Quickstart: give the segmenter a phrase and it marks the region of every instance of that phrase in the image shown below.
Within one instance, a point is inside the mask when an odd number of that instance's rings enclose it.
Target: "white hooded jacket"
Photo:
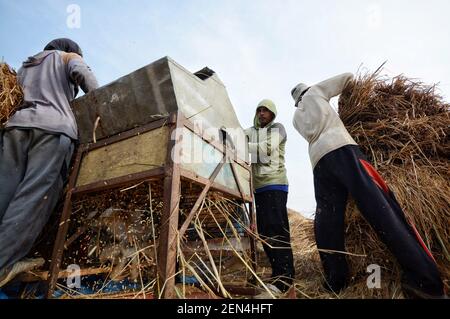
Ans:
[[[332,98],[340,94],[346,86],[353,78],[353,74],[349,73],[345,73],[319,83],[313,86],[306,92],[298,103],[298,107],[294,115],[293,124],[295,128],[309,143],[309,154],[313,169],[322,157],[335,150],[346,145],[357,145],[346,129],[336,112],[329,103]]]

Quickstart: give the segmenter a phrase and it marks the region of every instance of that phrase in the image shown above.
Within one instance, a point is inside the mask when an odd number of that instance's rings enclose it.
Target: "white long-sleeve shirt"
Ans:
[[[294,115],[293,124],[295,128],[309,143],[309,154],[313,169],[323,156],[337,149],[346,145],[358,145],[350,135],[336,112],[330,104],[330,99],[342,93],[346,86],[353,78],[353,74],[349,73],[345,73],[319,83],[311,87],[304,95],[302,99],[298,104],[298,107]]]

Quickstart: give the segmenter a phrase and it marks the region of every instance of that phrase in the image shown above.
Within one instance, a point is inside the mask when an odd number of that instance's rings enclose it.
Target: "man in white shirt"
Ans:
[[[444,286],[435,261],[432,255],[425,245],[412,224],[409,223],[395,197],[382,178],[369,162],[348,132],[336,112],[329,103],[330,99],[341,94],[345,87],[353,78],[353,74],[345,73],[311,86],[301,83],[291,91],[297,109],[294,116],[293,124],[296,129],[309,143],[309,153],[314,175],[314,183],[317,206],[315,221],[315,236],[326,278],[326,288],[338,293],[346,286],[349,274],[345,253],[327,253],[323,251],[345,252],[345,224],[344,219],[348,195],[353,197],[361,213],[396,258],[404,271],[403,286],[405,293],[421,298],[445,298]]]

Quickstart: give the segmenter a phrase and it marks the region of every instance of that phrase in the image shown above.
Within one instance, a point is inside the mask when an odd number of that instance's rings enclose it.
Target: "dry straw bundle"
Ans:
[[[416,161],[424,161],[433,166],[447,165],[450,157],[449,117],[450,105],[444,102],[434,86],[427,86],[409,79],[403,76],[398,76],[391,80],[382,77],[377,73],[371,75],[361,75],[345,89],[339,100],[339,114],[350,133],[374,162],[376,166],[411,164]]]
[[[361,75],[345,89],[339,100],[339,114],[347,129],[390,186],[408,218],[416,227],[421,236],[436,258],[444,278],[448,284],[450,273],[450,159],[450,105],[444,102],[442,97],[438,94],[436,86],[428,86],[400,75],[392,79],[380,76],[379,71],[372,74]],[[375,263],[381,265],[392,278],[398,281],[399,271],[393,259],[358,212],[356,205],[351,201],[347,209],[347,248],[353,253],[367,256],[366,258],[354,257],[350,258],[355,274],[363,273],[368,265]]]
[[[6,122],[12,115],[18,106],[22,103],[23,99],[23,92],[19,84],[18,84],[16,72],[12,69],[5,63],[0,63],[0,127],[6,123]]]

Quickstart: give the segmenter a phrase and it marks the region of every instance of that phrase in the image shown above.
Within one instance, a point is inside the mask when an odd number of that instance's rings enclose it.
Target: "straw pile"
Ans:
[[[345,89],[339,100],[339,114],[349,132],[388,183],[407,216],[415,225],[421,236],[436,258],[447,286],[450,278],[450,204],[450,115],[450,105],[444,102],[434,86],[428,86],[401,76],[390,79],[380,76],[379,71],[369,75],[361,75]],[[384,274],[390,278],[389,282],[399,282],[399,269],[391,256],[359,213],[352,200],[347,207],[347,248],[350,253],[367,257],[350,256],[349,260],[355,276],[365,273],[367,265],[378,264],[384,268]],[[386,297],[392,297],[394,292],[390,291]]]
[[[5,63],[0,63],[0,127],[4,125],[6,122],[12,115],[18,106],[22,103],[23,97],[23,92],[20,86],[17,81],[17,77],[16,72]]]

